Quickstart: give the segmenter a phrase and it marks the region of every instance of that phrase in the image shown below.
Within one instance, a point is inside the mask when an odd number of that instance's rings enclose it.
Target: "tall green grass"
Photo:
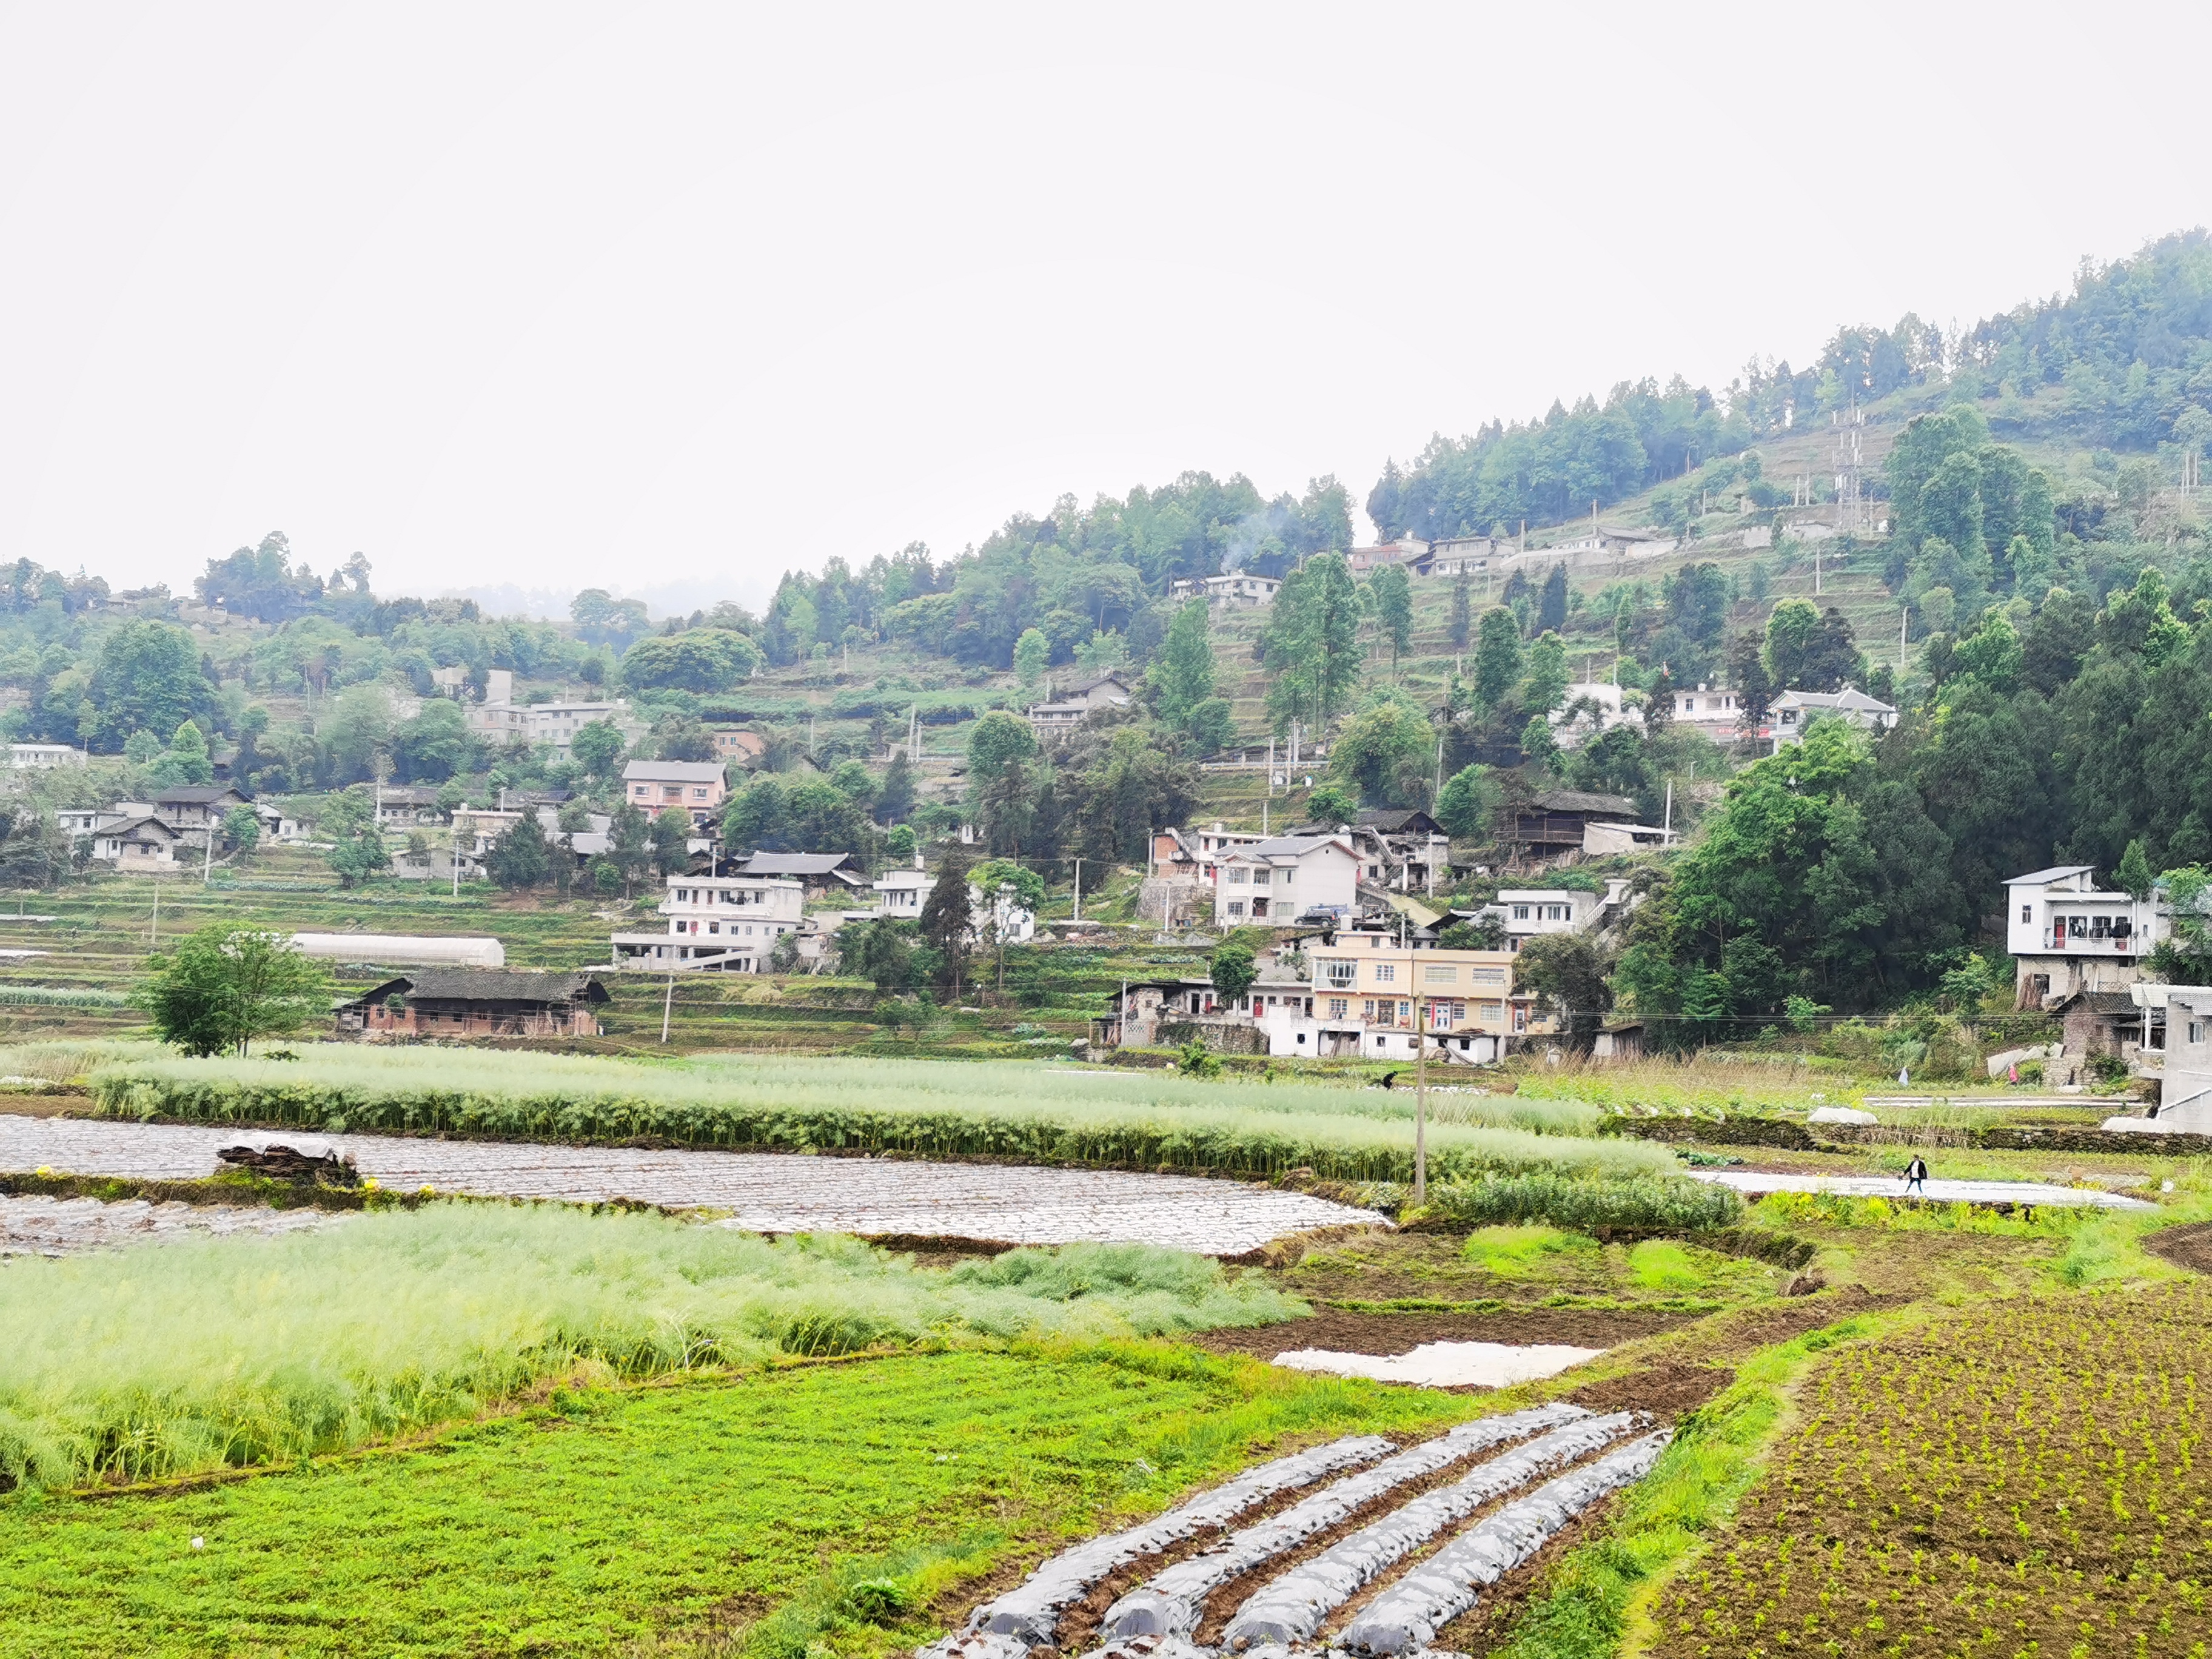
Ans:
[[[1534,1222],[1583,1232],[1603,1227],[1692,1231],[1734,1225],[1741,1219],[1745,1206],[1736,1192],[1724,1186],[1682,1178],[1641,1178],[1624,1180],[1580,1180],[1539,1173],[1448,1183],[1433,1188],[1419,1217],[1480,1226]]]
[[[943,1338],[1146,1334],[1284,1320],[1304,1310],[1255,1276],[1231,1276],[1206,1259],[1136,1244],[1018,1250],[938,1272],[836,1236],[772,1242],[731,1230],[646,1215],[590,1215],[563,1208],[437,1205],[414,1212],[373,1212],[325,1231],[274,1239],[201,1240],[58,1261],[18,1260],[0,1271],[0,1484],[45,1486],[170,1475],[316,1454],[466,1417],[546,1377],[576,1371],[623,1377]]]
[[[97,1066],[91,1079],[97,1109],[108,1115],[291,1125],[328,1130],[447,1131],[526,1140],[622,1140],[647,1135],[696,1146],[856,1151],[1267,1175],[1303,1167],[1340,1181],[1401,1180],[1411,1175],[1413,1099],[1396,1091],[1210,1085],[1145,1073],[1099,1073],[1042,1063],[981,1066],[845,1059],[762,1061],[726,1056],[665,1064],[479,1050],[307,1045],[295,1061],[120,1057]],[[1440,1123],[1429,1130],[1430,1169],[1440,1177],[1540,1170],[1588,1176],[1626,1176],[1672,1169],[1672,1153],[1659,1146],[1584,1134],[1596,1115],[1580,1104],[1500,1100],[1502,1124]]]

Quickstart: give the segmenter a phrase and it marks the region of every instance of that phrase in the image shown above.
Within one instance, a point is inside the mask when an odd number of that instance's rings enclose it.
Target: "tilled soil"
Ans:
[[[1272,1358],[1279,1353],[1310,1347],[1344,1352],[1398,1358],[1428,1342],[1479,1341],[1519,1346],[1554,1343],[1601,1350],[1686,1323],[1702,1316],[1652,1310],[1540,1309],[1485,1314],[1375,1313],[1322,1309],[1310,1317],[1257,1328],[1215,1330],[1188,1339],[1214,1352],[1246,1353]]]
[[[2212,1222],[2179,1225],[2148,1235],[2142,1241],[2145,1249],[2178,1266],[2202,1273],[2212,1273]]]
[[[1735,1379],[1733,1370],[1671,1362],[1584,1385],[1564,1397],[1571,1403],[1600,1413],[1641,1408],[1669,1420],[1697,1408],[1719,1395]]]

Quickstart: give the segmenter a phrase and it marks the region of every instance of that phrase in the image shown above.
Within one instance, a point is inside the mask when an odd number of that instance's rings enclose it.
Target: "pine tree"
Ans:
[[[1451,596],[1449,629],[1450,641],[1455,651],[1465,651],[1471,636],[1473,623],[1472,595],[1472,572],[1468,563],[1462,561],[1454,581]]]

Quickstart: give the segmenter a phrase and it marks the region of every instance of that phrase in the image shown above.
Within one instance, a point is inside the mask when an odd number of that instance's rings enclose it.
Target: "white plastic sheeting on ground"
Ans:
[[[1416,1498],[1399,1510],[1352,1534],[1261,1588],[1237,1609],[1224,1630],[1222,1646],[1233,1652],[1268,1642],[1295,1646],[1311,1639],[1327,1616],[1383,1571],[1439,1533],[1495,1499],[1615,1442],[1638,1426],[1639,1414],[1626,1413],[1582,1419],[1491,1459],[1456,1482]]]
[[[1482,1590],[1527,1560],[1592,1503],[1639,1480],[1651,1469],[1671,1435],[1662,1430],[1641,1438],[1589,1465],[1572,1470],[1477,1524],[1375,1598],[1344,1631],[1334,1645],[1362,1656],[1405,1656],[1429,1648],[1443,1626],[1474,1607]]]
[[[1432,1387],[1470,1386],[1499,1388],[1550,1376],[1598,1356],[1602,1351],[1564,1345],[1507,1345],[1475,1341],[1442,1341],[1419,1345],[1403,1356],[1377,1356],[1310,1348],[1279,1353],[1273,1363],[1292,1369]]]
[[[1929,1179],[1924,1182],[1924,1192],[1915,1195],[1942,1201],[2128,1209],[2153,1207],[2143,1200],[2100,1189],[2065,1187],[2034,1182]],[[1729,1186],[1747,1194],[1797,1193],[1898,1198],[1905,1195],[1902,1180],[1895,1176],[1834,1176],[1790,1173],[1690,1170],[1690,1177]]]
[[[1201,1622],[1206,1595],[1345,1520],[1389,1490],[1499,1445],[1590,1416],[1579,1407],[1556,1404],[1477,1420],[1334,1483],[1284,1512],[1238,1530],[1203,1552],[1167,1567],[1114,1602],[1103,1620],[1099,1640],[1107,1645],[1137,1636],[1189,1638]]]
[[[1031,1647],[1054,1644],[1060,1613],[1113,1570],[1207,1528],[1218,1527],[1273,1496],[1382,1456],[1396,1449],[1391,1442],[1378,1436],[1356,1436],[1263,1464],[1139,1527],[1090,1540],[1046,1561],[1018,1586],[976,1609],[964,1629],[920,1650],[919,1659],[1018,1659]]]

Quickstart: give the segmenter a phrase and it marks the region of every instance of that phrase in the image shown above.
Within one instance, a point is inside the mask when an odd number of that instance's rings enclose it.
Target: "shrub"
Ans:
[[[1741,1218],[1743,1202],[1732,1189],[1718,1184],[1678,1179],[1589,1180],[1539,1172],[1446,1183],[1432,1188],[1420,1218],[1486,1226],[1508,1223],[1540,1222],[1571,1231],[1588,1232],[1601,1228],[1692,1231],[1730,1226]]]

